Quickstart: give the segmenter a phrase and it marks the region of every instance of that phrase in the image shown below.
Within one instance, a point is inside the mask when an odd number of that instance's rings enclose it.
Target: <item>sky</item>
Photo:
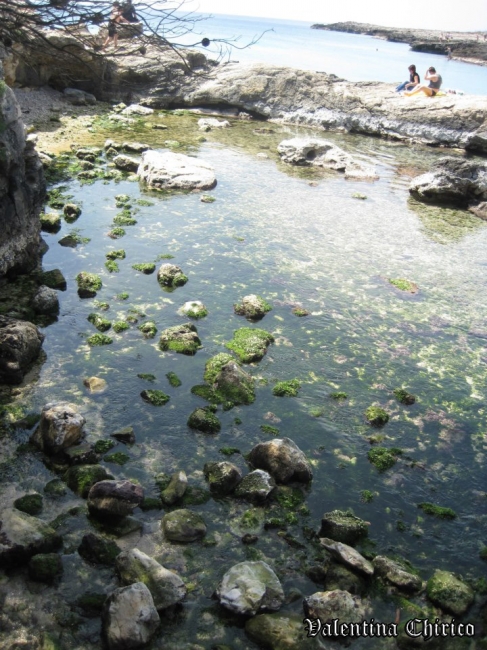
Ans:
[[[342,0],[332,3],[321,0],[243,0],[239,2],[224,0],[190,0],[187,7],[205,13],[242,15],[306,21],[313,23],[328,23],[350,21],[360,22],[392,27],[409,27],[444,30],[471,31],[487,31],[487,0],[464,0],[460,2],[453,0],[404,0],[397,2],[390,0]]]

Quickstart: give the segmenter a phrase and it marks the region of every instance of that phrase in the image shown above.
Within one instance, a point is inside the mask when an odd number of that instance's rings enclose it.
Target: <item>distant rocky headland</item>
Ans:
[[[432,30],[405,28],[394,28],[350,21],[327,24],[315,24],[310,27],[315,29],[367,35],[393,42],[408,43],[413,51],[448,55],[450,50],[451,58],[479,65],[487,65],[487,32],[444,32],[436,30]]]

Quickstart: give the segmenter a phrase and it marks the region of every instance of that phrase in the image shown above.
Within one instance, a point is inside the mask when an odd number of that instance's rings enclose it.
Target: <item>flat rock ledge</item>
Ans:
[[[168,152],[147,151],[142,154],[142,158],[137,172],[140,179],[146,183],[149,189],[161,190],[170,189],[193,190],[208,190],[214,188],[217,182],[213,168],[203,161],[185,155]]]

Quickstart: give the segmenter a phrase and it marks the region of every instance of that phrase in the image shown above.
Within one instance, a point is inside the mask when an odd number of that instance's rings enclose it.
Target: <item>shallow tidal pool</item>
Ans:
[[[101,145],[107,135],[118,141],[141,140],[161,149],[169,139],[171,149],[197,156],[214,167],[218,181],[211,204],[202,202],[200,193],[149,194],[137,181],[62,181],[62,191],[83,209],[80,217],[54,234],[43,233],[49,248],[43,259],[43,270],[62,269],[68,289],[59,293],[61,307],[58,320],[43,329],[45,358],[38,380],[16,399],[26,412],[39,412],[48,401],[70,401],[86,418],[87,441],[94,442],[125,426],[134,426],[136,445],[114,447],[130,456],[124,466],[101,461],[114,476],[140,482],[148,496],[158,496],[155,474],[185,470],[191,487],[207,489],[202,470],[206,461],[229,460],[248,472],[244,456],[257,443],[276,435],[293,439],[313,463],[314,482],[300,490],[290,508],[278,502],[244,516],[250,506],[231,497],[191,505],[209,525],[206,544],[170,545],[160,531],[161,510],[136,511],[144,530],[116,540],[122,548],[138,547],[181,575],[191,589],[182,610],[164,620],[151,648],[257,648],[244,634],[242,623],[222,611],[212,595],[226,569],[245,559],[264,559],[275,569],[289,598],[281,613],[302,618],[302,597],[324,589],[306,576],[307,566],[317,560],[309,531],[318,532],[323,512],[348,509],[371,524],[363,551],[406,558],[426,581],[436,568],[454,571],[482,591],[477,580],[486,572],[478,553],[487,542],[486,444],[487,310],[487,225],[467,212],[421,205],[408,198],[409,178],[426,170],[444,152],[347,135],[322,135],[376,167],[381,180],[369,183],[346,181],[341,174],[292,168],[281,163],[275,149],[280,140],[311,132],[295,127],[267,124],[272,133],[256,133],[261,123],[234,121],[231,129],[208,133],[201,143],[195,115],[157,115],[169,128],[163,132],[151,130],[149,124],[109,132],[96,125],[88,140]],[[76,552],[82,535],[93,528],[84,511],[84,501],[69,492],[64,498],[45,499],[41,518],[50,521],[77,506],[82,509],[61,519],[64,574],[58,587],[39,586],[27,580],[23,572],[0,576],[3,630],[0,624],[0,643],[44,632],[66,649],[100,647],[99,619],[82,616],[75,602],[85,591],[108,593],[119,585],[113,571],[87,565]],[[245,367],[256,381],[256,402],[217,413],[222,425],[220,434],[208,435],[189,429],[186,422],[194,408],[207,404],[190,390],[203,382],[204,365],[211,356],[224,351],[235,330],[245,326],[264,328],[276,337],[262,361]],[[41,454],[23,446],[32,431],[20,429],[0,439],[2,506],[29,491],[43,492],[44,485],[57,475],[45,466]],[[162,329],[189,321],[177,311],[188,300],[202,300],[209,315],[195,322],[203,346],[194,357],[160,351],[157,343]],[[112,345],[89,347],[86,339],[97,331],[86,318],[94,311],[113,322],[133,318],[130,328],[118,334],[109,329]],[[234,313],[233,304],[254,292],[267,299],[273,309],[254,325]],[[135,225],[125,226],[126,235],[114,241],[107,236],[118,212],[115,195],[128,194]],[[157,268],[166,261],[179,265],[190,280],[170,293],[157,283]],[[368,595],[374,618],[393,622],[398,604],[389,594]],[[366,455],[376,445],[401,449],[394,467],[380,473]],[[103,284],[95,299],[79,299],[75,278],[82,271],[100,274]],[[302,384],[297,397],[276,397],[271,393],[275,382],[295,378]],[[457,516],[451,521],[434,518],[417,507],[422,501],[453,509]],[[363,414],[370,405],[382,406],[390,416],[382,428],[371,427]],[[162,389],[171,399],[159,408],[141,400],[141,390]],[[126,259],[117,260],[119,272],[109,272],[105,265],[107,252],[124,248]],[[286,520],[287,530],[263,530],[263,521],[272,512]],[[106,380],[107,388],[98,394],[88,392],[82,381],[92,375]],[[58,240],[70,232],[90,240],[70,249],[59,245]],[[415,295],[395,288],[388,280],[405,278],[419,287]],[[402,387],[417,397],[410,407],[399,403],[392,391]],[[150,320],[158,327],[155,339],[145,339],[137,326]],[[356,648],[393,647],[388,640],[354,641]],[[156,272],[148,276],[131,268],[133,264],[156,262]],[[250,547],[239,541],[245,532],[257,533],[260,539]],[[173,371],[182,384],[173,388],[165,375]],[[241,451],[227,458],[219,449],[233,446]],[[338,391],[348,395],[343,400],[330,397]],[[295,306],[310,312],[297,318]],[[154,374],[152,382],[137,375]],[[474,606],[469,621],[479,614]]]

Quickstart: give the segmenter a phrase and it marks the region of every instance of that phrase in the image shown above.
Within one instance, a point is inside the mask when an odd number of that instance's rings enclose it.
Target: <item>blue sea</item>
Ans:
[[[407,44],[389,42],[368,36],[310,29],[312,23],[304,22],[242,16],[214,15],[196,25],[196,33],[211,40],[222,39],[234,42],[235,48],[225,54],[225,58],[242,62],[260,62],[334,74],[350,81],[380,81],[392,83],[399,83],[409,78],[408,66],[414,62],[422,79],[428,67],[434,66],[443,77],[443,88],[460,90],[467,94],[487,95],[487,67],[447,60],[447,56],[412,52]],[[247,48],[243,47],[261,34],[260,41]],[[195,33],[187,36],[187,43],[195,43]]]

